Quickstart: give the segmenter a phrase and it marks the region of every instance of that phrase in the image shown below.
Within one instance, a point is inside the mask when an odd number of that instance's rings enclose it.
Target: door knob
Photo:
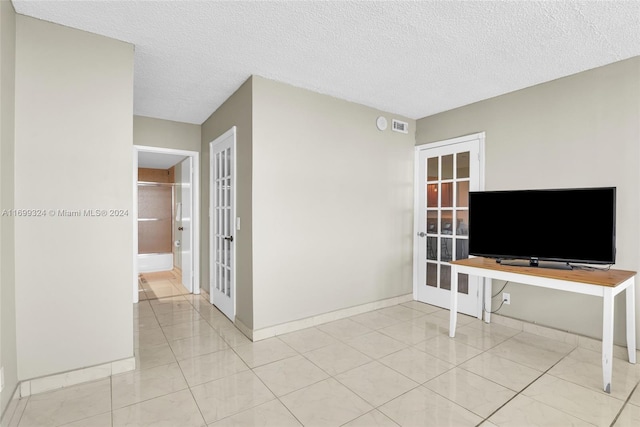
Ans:
[[[181,226],[179,227],[178,228],[179,231],[183,231],[185,229]]]
[[[230,241],[228,242],[233,242],[233,236],[227,236],[225,237],[224,238],[224,239]]]
[[[426,235],[426,233],[424,232],[419,232],[416,234],[420,237],[425,237]]]

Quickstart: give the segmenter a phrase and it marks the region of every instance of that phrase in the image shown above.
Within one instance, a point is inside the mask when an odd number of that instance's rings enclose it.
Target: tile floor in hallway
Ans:
[[[640,426],[640,365],[632,365],[623,359],[614,359],[613,392],[609,395],[601,391],[601,353],[495,324],[488,325],[461,314],[456,339],[448,338],[448,311],[425,304],[410,302],[253,343],[202,296],[180,295],[142,301],[134,307],[136,370],[103,379],[21,399],[9,425],[18,427],[47,426],[103,427],[138,426],[196,427],[205,426],[476,426],[567,426],[571,425]]]
[[[189,294],[188,290],[182,286],[181,277],[177,270],[162,272],[141,274],[140,276],[138,289],[139,301],[143,301],[153,299],[166,298],[164,297],[183,295]]]

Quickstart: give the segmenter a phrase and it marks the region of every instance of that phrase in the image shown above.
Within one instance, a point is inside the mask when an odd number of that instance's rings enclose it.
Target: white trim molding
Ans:
[[[107,378],[114,375],[135,370],[136,364],[135,356],[103,364],[37,378],[29,380],[21,381],[19,385],[21,398],[36,394],[58,389],[95,380]]]
[[[236,325],[244,334],[255,342],[272,337],[292,332],[346,318],[352,316],[384,308],[393,306],[414,300],[412,293],[399,296],[364,304],[334,311],[298,320],[277,325],[256,330],[252,330],[245,325],[240,326],[241,322],[236,321]]]

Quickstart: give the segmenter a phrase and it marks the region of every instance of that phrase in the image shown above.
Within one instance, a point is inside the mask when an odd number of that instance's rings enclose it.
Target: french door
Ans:
[[[450,304],[451,267],[449,261],[469,258],[468,249],[468,201],[469,191],[482,190],[481,152],[484,142],[484,133],[416,147],[416,223],[414,267],[415,274],[414,287],[414,296],[420,301],[448,309]],[[458,274],[458,312],[480,317],[482,297],[479,277]]]
[[[210,168],[210,298],[212,303],[231,320],[235,320],[235,242],[234,237],[236,228],[235,221],[235,126],[210,144],[211,161]]]

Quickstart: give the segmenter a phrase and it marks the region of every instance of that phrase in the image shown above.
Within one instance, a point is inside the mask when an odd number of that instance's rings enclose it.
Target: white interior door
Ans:
[[[211,161],[210,170],[210,293],[211,303],[217,307],[230,319],[234,322],[235,312],[235,244],[234,237],[236,228],[235,221],[235,126],[210,144]]]
[[[180,266],[182,273],[182,284],[189,292],[194,293],[193,278],[193,245],[192,236],[193,232],[192,219],[192,207],[193,203],[192,188],[192,165],[193,159],[188,156],[181,164],[180,172],[181,170],[180,184],[181,188],[179,200],[179,211],[177,211],[179,227],[179,234],[181,254]]]
[[[468,258],[468,196],[470,191],[481,190],[481,148],[484,138],[482,134],[417,147],[416,156],[416,204],[415,266],[416,278],[414,284],[414,294],[419,301],[449,309],[450,303],[451,267],[449,261]],[[458,312],[476,316],[481,315],[481,295],[478,277],[459,274]]]

